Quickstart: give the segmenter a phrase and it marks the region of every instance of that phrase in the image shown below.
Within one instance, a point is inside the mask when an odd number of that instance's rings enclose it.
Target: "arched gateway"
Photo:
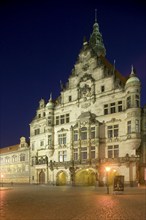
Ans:
[[[57,175],[56,181],[56,185],[61,186],[62,185],[66,185],[67,183],[67,176],[65,172],[64,171],[60,171]]]
[[[75,175],[75,185],[88,186],[95,186],[96,182],[96,175],[94,171],[89,169],[82,169],[78,171],[77,171]]]

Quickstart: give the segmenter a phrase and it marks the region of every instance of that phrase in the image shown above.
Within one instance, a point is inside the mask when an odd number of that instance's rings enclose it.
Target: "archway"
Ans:
[[[75,183],[76,185],[87,186],[92,186],[94,185],[95,187],[96,181],[96,175],[94,171],[89,169],[81,169],[83,170],[79,170],[75,175]]]
[[[57,176],[56,181],[56,185],[61,186],[62,185],[66,185],[67,181],[67,177],[65,173],[65,172],[62,171],[58,173]]]
[[[40,184],[44,184],[45,182],[45,174],[43,170],[41,170],[41,172],[39,174],[39,182]]]

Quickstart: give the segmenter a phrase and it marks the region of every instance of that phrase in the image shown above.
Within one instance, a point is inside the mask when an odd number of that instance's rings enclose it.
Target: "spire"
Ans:
[[[95,9],[95,23],[97,23],[97,9]]]
[[[99,26],[97,22],[97,9],[95,9],[95,22],[93,26],[93,31],[90,37],[89,43],[91,47],[98,57],[99,56],[101,55],[104,56],[106,55],[106,51],[103,43],[102,35],[99,31]]]
[[[114,59],[113,72],[114,74],[115,70],[116,60]]]
[[[131,65],[131,70],[130,77],[132,77],[136,75],[134,69],[133,65]]]
[[[50,93],[50,97],[49,102],[52,102],[52,93]]]

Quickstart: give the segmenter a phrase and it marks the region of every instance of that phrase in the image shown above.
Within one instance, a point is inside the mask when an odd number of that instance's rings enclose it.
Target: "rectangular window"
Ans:
[[[50,115],[48,118],[48,125],[51,125],[52,123],[52,117]]]
[[[44,141],[42,139],[40,142],[40,146],[44,146]]]
[[[128,121],[127,124],[127,134],[131,134],[131,121]]]
[[[112,138],[113,136],[113,130],[112,126],[109,126],[107,127],[108,131],[108,138]]]
[[[108,104],[104,105],[104,115],[107,115],[108,113],[108,105],[106,105]]]
[[[36,135],[40,134],[40,129],[39,128],[34,130],[34,134]]]
[[[140,106],[139,95],[135,95],[135,99],[136,107],[139,107]]]
[[[67,151],[60,151],[59,154],[59,162],[62,162],[67,161]]]
[[[108,158],[112,158],[113,156],[113,146],[108,146]]]
[[[78,159],[78,148],[74,148],[74,160],[77,161]]]
[[[70,123],[68,122],[70,121],[69,114],[66,114],[66,123]]]
[[[34,151],[35,147],[35,142],[32,142],[32,151]]]
[[[48,135],[48,145],[51,146],[52,144],[52,136],[50,135]]]
[[[101,86],[101,92],[104,92],[105,90],[105,86],[103,86],[105,85]]]
[[[118,158],[119,156],[119,146],[118,145],[114,145],[114,151],[113,153],[114,155],[113,154],[114,158]]]
[[[129,97],[131,96],[127,97],[127,108],[131,108],[131,97]]]
[[[110,106],[111,114],[114,113],[115,113],[115,103],[111,103]]]
[[[119,126],[117,125],[113,125],[115,126],[108,126],[107,129],[107,134],[108,138],[117,137],[119,136]]]
[[[114,137],[118,137],[118,132],[119,130],[118,125],[114,125]]]
[[[65,123],[65,119],[64,115],[61,115],[60,118],[60,124],[64,124]]]
[[[122,101],[118,101],[118,112],[121,112],[122,110]]]
[[[108,155],[107,153],[108,157],[109,158],[118,158],[119,156],[119,145],[113,145],[115,146],[110,145],[112,146],[108,146]]]
[[[140,131],[139,120],[136,119],[135,122],[135,132],[139,133]]]
[[[87,158],[87,147],[82,147],[81,150],[81,160],[86,160]]]
[[[95,139],[95,127],[91,127],[91,139]]]
[[[17,157],[18,156],[14,155],[12,157],[12,162],[16,162],[17,161]]]
[[[20,157],[20,161],[25,161],[25,154],[21,154]]]
[[[58,143],[59,145],[66,144],[66,134],[59,134],[58,137]]]
[[[86,127],[82,127],[81,130],[81,140],[86,140],[87,138],[87,128]]]
[[[70,103],[72,100],[72,96],[69,96],[68,99]]]
[[[91,146],[91,159],[95,159],[95,146]]]
[[[74,130],[74,141],[78,141],[78,130]]]
[[[59,116],[56,116],[56,125],[59,125]]]

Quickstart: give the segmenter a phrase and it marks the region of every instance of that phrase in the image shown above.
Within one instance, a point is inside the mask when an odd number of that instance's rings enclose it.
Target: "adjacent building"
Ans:
[[[109,181],[112,182],[115,175],[120,175],[124,176],[125,183],[132,186],[139,182],[143,183],[146,178],[144,174],[146,171],[146,107],[141,108],[140,98],[141,92],[141,83],[132,66],[128,78],[123,77],[116,69],[115,65],[110,63],[106,58],[106,50],[104,46],[98,23],[95,21],[89,41],[84,39],[83,44],[78,56],[77,60],[65,85],[61,84],[61,89],[59,97],[53,101],[51,93],[48,103],[41,99],[35,116],[30,124],[30,148],[26,143],[24,138],[21,139],[20,145],[2,149],[1,152],[1,170],[10,181],[21,182],[29,182],[32,184],[46,184],[65,185],[69,184],[78,185],[104,185],[106,180],[106,172],[105,167],[110,167],[109,176]],[[22,142],[26,144],[22,147]]]
[[[0,166],[1,180],[0,182],[9,183],[13,184],[14,183],[29,183],[29,175],[30,177],[29,170],[29,146],[27,142],[26,141],[25,137],[21,137],[20,140],[20,144],[15,145],[7,147],[0,149]]]

